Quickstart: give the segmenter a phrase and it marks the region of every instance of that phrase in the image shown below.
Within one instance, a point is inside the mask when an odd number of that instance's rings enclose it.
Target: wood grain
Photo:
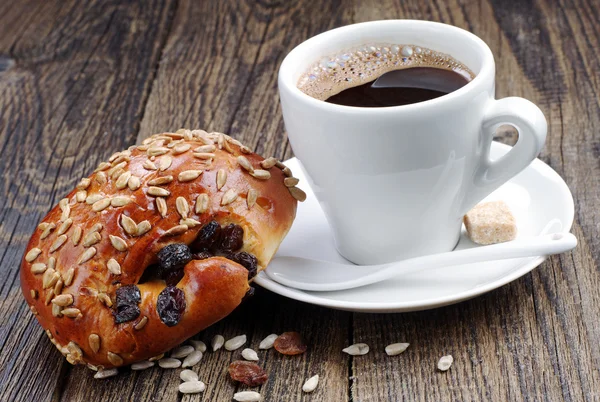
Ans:
[[[538,104],[546,114],[550,130],[541,158],[565,178],[575,198],[574,232],[580,243],[574,252],[551,258],[533,272],[497,290],[466,302],[430,311],[401,314],[356,314],[331,310],[292,301],[262,290],[229,317],[196,336],[208,344],[215,333],[230,337],[247,333],[249,346],[256,350],[261,339],[270,333],[294,330],[304,334],[310,349],[303,356],[285,357],[272,350],[259,352],[261,366],[269,373],[269,381],[258,389],[266,401],[441,401],[600,400],[600,320],[600,74],[600,3],[593,0],[526,0],[518,3],[495,0],[408,0],[296,2],[242,0],[212,1],[175,0],[87,2],[28,0],[0,3],[0,137],[2,178],[0,213],[0,400],[44,400],[227,401],[242,388],[227,379],[226,368],[242,351],[207,353],[195,369],[208,387],[202,395],[183,396],[177,392],[179,370],[150,369],[139,373],[123,369],[117,377],[98,382],[87,368],[69,366],[42,333],[22,299],[17,277],[19,262],[28,237],[43,214],[101,159],[155,132],[187,127],[229,132],[265,155],[291,157],[279,108],[276,84],[277,69],[286,53],[308,37],[337,26],[374,19],[415,18],[450,23],[474,32],[490,45],[497,63],[497,97],[522,96]],[[368,342],[372,351],[365,356],[349,357],[340,350],[354,342]],[[392,342],[410,342],[409,350],[398,356],[386,356],[383,348]],[[319,388],[311,395],[300,392],[303,381],[315,374],[321,375]],[[437,359],[446,354],[454,355],[454,366],[445,374],[436,370]],[[513,129],[498,131],[497,138],[510,144],[517,140]]]

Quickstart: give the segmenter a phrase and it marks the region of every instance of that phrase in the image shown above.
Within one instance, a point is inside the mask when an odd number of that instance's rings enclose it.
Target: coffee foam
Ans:
[[[476,77],[468,67],[446,54],[429,49],[412,45],[378,44],[373,44],[350,49],[322,59],[309,67],[301,76],[298,81],[297,86],[302,92],[316,99],[324,100],[346,89],[358,86],[373,81],[382,75],[390,71],[416,67],[430,67],[451,70],[463,75],[469,81]]]

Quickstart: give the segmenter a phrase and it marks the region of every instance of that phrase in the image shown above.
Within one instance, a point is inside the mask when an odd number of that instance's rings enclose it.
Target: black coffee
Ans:
[[[363,107],[383,107],[405,105],[421,102],[439,97],[459,89],[474,78],[474,74],[464,65],[450,56],[433,50],[411,45],[374,44],[351,49],[336,55],[327,56],[309,67],[300,77],[297,86],[303,92],[316,99],[341,105]]]
[[[425,101],[439,97],[454,91],[466,85],[469,81],[465,76],[451,70],[428,67],[416,67],[407,69],[391,71],[383,75],[378,79],[358,86],[348,88],[326,99],[326,102],[347,106],[364,107],[384,107],[406,105]]]

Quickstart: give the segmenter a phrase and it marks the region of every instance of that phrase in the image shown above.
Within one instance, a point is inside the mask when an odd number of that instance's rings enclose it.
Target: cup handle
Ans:
[[[534,160],[541,150],[545,142],[547,131],[547,122],[541,110],[534,103],[519,97],[508,97],[498,100],[492,100],[484,116],[482,125],[483,139],[481,162],[474,175],[470,186],[463,201],[463,207],[462,214],[466,214],[472,207],[496,189],[523,170]],[[518,132],[518,140],[514,147],[505,155],[496,161],[490,161],[489,153],[494,134],[497,128],[505,123],[514,126]]]

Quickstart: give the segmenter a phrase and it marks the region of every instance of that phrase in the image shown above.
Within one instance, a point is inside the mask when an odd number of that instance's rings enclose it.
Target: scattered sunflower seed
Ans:
[[[80,240],[81,240],[82,234],[83,232],[81,227],[80,226],[76,226],[73,232],[71,239],[72,242],[74,246],[78,245]]]
[[[155,187],[151,186],[152,187],[148,187],[148,189],[147,194],[152,196],[165,197],[166,197],[170,195],[170,192],[167,190],[159,187]]]
[[[389,345],[385,347],[385,351],[387,355],[391,356],[395,356],[400,354],[404,352],[408,347],[410,343],[395,343]]]
[[[118,374],[118,370],[115,368],[111,368],[113,369],[104,369],[98,370],[96,374],[94,376],[95,379],[102,379],[114,376]]]
[[[58,236],[52,244],[49,249],[49,252],[52,253],[60,248],[67,240],[67,236],[63,234],[63,235]]]
[[[70,209],[69,200],[68,198],[64,198],[59,202],[59,206],[62,212],[61,216],[60,221],[64,222],[65,220],[69,218],[70,214]]]
[[[81,190],[76,192],[76,201],[79,203],[84,203],[87,197],[87,191],[83,190]]]
[[[78,264],[82,264],[88,261],[95,255],[97,251],[96,248],[92,247],[90,247],[81,255],[77,262]]]
[[[91,182],[92,181],[88,178],[82,178],[78,184],[77,184],[76,188],[80,190],[84,190],[88,188]]]
[[[161,359],[164,357],[164,353],[163,353],[161,354],[160,354],[156,356],[149,358],[148,361],[152,361],[151,362],[160,360]]]
[[[119,251],[126,251],[128,247],[127,244],[124,239],[121,238],[117,236],[109,235],[110,240],[113,247]]]
[[[207,348],[205,343],[203,341],[195,340],[190,340],[189,342],[194,346],[195,350],[199,351],[203,353],[206,352]]]
[[[62,317],[62,309],[64,309],[60,306],[55,304],[53,304],[51,310],[53,316],[56,317]]]
[[[49,236],[51,232],[55,229],[56,225],[53,223],[49,223],[43,230],[42,234],[40,235],[40,239],[42,240]]]
[[[100,338],[98,334],[90,334],[88,338],[88,342],[90,347],[94,353],[98,353],[98,352],[100,348]]]
[[[141,221],[143,222],[138,223],[136,228],[137,230],[136,234],[137,236],[141,236],[150,231],[151,227],[151,225],[149,221],[147,220]]]
[[[178,176],[178,180],[181,182],[186,182],[194,180],[200,176],[203,172],[202,170],[189,170],[181,172],[180,172]]]
[[[63,315],[64,315],[70,318],[76,318],[81,315],[81,313],[79,309],[75,308],[67,308],[62,310]]]
[[[357,343],[343,349],[342,351],[352,356],[363,355],[367,354],[369,351],[369,347],[367,344],[363,343]]]
[[[74,300],[73,295],[69,294],[60,294],[57,296],[53,298],[55,299],[52,299],[52,303],[62,307],[66,307],[72,304]]]
[[[130,203],[131,201],[132,200],[128,197],[124,196],[117,196],[111,199],[111,206],[114,207],[121,207],[126,205]]]
[[[299,183],[299,179],[294,177],[286,177],[284,180],[284,185],[287,187],[294,187]]]
[[[179,392],[186,394],[191,394],[203,392],[205,389],[205,385],[203,382],[199,381],[186,381],[188,382],[184,382],[179,385]]]
[[[186,143],[184,144],[179,144],[173,147],[173,154],[178,155],[183,153],[187,151],[191,148],[191,145]]]
[[[98,184],[102,185],[105,185],[107,182],[108,181],[106,173],[102,171],[99,172],[95,174],[95,180]]]
[[[109,205],[110,207],[111,202],[110,198],[104,198],[97,201],[92,204],[92,210],[95,212],[100,212],[107,208]]]
[[[75,268],[72,267],[68,269],[68,270],[64,276],[64,285],[66,286],[70,286],[73,280],[75,272]]]
[[[266,349],[270,349],[273,347],[274,343],[278,336],[277,334],[270,334],[260,342],[259,347],[259,349],[265,350]]]
[[[151,160],[146,160],[143,164],[142,166],[147,170],[151,170],[155,171],[158,170],[158,169],[154,162],[150,161]]]
[[[127,184],[129,189],[133,191],[137,190],[141,186],[141,182],[139,178],[137,176],[133,176],[133,174],[128,181],[128,183]]]
[[[246,198],[248,209],[251,209],[255,204],[258,197],[258,191],[254,189],[249,189],[247,194],[247,198]]]
[[[188,217],[189,211],[189,205],[186,199],[185,198],[180,196],[181,197],[177,197],[176,202],[176,208],[182,219],[186,219]]]
[[[245,156],[241,155],[237,157],[237,160],[240,166],[247,171],[251,173],[255,172],[254,171],[254,168],[250,162]]]
[[[41,253],[43,251],[39,248],[32,248],[32,249],[28,251],[25,257],[25,259],[27,262],[31,262],[35,260]]]
[[[160,146],[161,147],[156,146],[158,147],[150,147],[147,151],[147,155],[150,156],[157,156],[166,154],[169,150],[168,148]]]
[[[278,161],[277,159],[273,157],[270,157],[260,162],[261,166],[265,169],[270,169],[275,166]]]
[[[211,344],[213,352],[218,350],[223,346],[225,341],[223,336],[221,335],[217,335],[213,337]]]
[[[243,153],[247,154],[251,154],[252,152],[252,150],[246,146],[243,145],[240,147],[240,151]]]
[[[84,247],[89,247],[101,241],[101,235],[97,232],[92,232],[83,237],[83,241],[82,243]]]
[[[204,160],[210,160],[214,158],[216,154],[212,153],[193,153],[193,156],[199,159]]]
[[[147,316],[143,316],[141,320],[134,325],[134,329],[136,330],[140,330],[144,328],[148,321],[148,317]]]
[[[217,173],[216,178],[217,189],[219,190],[226,184],[227,178],[227,172],[223,169],[219,169]]]
[[[171,368],[177,368],[181,366],[181,361],[177,359],[173,358],[163,358],[158,361],[159,366],[166,369]]]
[[[183,358],[189,355],[195,350],[193,346],[189,345],[185,345],[177,348],[172,351],[170,357],[175,358]]]
[[[99,301],[106,306],[110,308],[113,304],[111,298],[106,293],[102,292],[99,292],[97,296]]]
[[[35,263],[31,265],[31,272],[34,274],[41,274],[45,272],[47,268],[47,265],[44,263]]]
[[[73,222],[72,218],[68,218],[60,225],[57,231],[57,234],[60,235],[66,233],[72,224]]]
[[[248,348],[245,348],[242,352],[241,354],[243,358],[249,361],[259,361],[259,356],[258,358],[257,352],[252,349]]]
[[[208,194],[204,193],[202,193],[197,197],[195,206],[195,210],[196,214],[201,214],[207,211],[208,210],[209,198]]]
[[[114,259],[112,258],[108,260],[107,264],[107,268],[112,274],[116,275],[120,275],[121,273],[121,268],[120,264]]]
[[[131,370],[138,371],[147,369],[154,366],[155,364],[155,362],[154,362],[146,360],[138,362],[132,364],[131,366]]]
[[[173,176],[170,175],[166,176],[157,177],[148,181],[147,184],[150,186],[155,186],[168,184],[172,182],[173,180]]]
[[[191,367],[199,363],[203,356],[203,352],[196,350],[195,350],[194,351],[187,356],[186,356],[184,360],[183,359],[182,367],[186,368],[187,367]]]
[[[162,218],[164,218],[167,216],[168,208],[166,202],[164,198],[159,197],[155,199],[156,207],[157,211],[158,211]]]
[[[318,384],[319,379],[319,375],[315,375],[307,380],[302,387],[302,391],[308,393],[313,392],[316,388]]]
[[[107,357],[111,364],[118,366],[122,365],[124,363],[122,358],[117,354],[109,351],[108,353],[107,351]]]
[[[250,174],[254,177],[261,180],[268,180],[271,176],[270,172],[267,170],[260,169],[256,169]]]
[[[129,180],[131,176],[131,172],[127,171],[127,172],[122,173],[118,178],[115,183],[115,187],[118,189],[123,189],[126,187]]]
[[[437,366],[440,371],[448,371],[453,363],[453,359],[452,355],[447,355],[442,357],[441,357],[439,361]]]
[[[208,145],[204,145],[194,149],[194,152],[199,153],[212,153],[216,151],[216,147],[214,145],[210,144]]]
[[[131,218],[125,214],[121,214],[121,219],[120,221],[121,225],[125,231],[126,232],[131,236],[135,236],[137,233],[137,225],[135,221]]]
[[[297,200],[301,202],[305,201],[307,196],[306,197],[306,193],[302,190],[296,187],[289,187],[288,189],[291,195]]]
[[[183,370],[180,374],[180,379],[185,382],[194,381],[198,381],[199,378],[197,373],[191,370],[187,369]]]
[[[235,201],[237,199],[238,195],[235,190],[231,189],[228,189],[224,194],[221,200],[221,205],[223,206],[228,205]]]
[[[163,233],[163,236],[176,236],[184,233],[188,230],[188,226],[184,224],[180,224],[172,227]]]
[[[89,194],[86,198],[85,202],[89,205],[92,205],[101,200],[105,198],[103,195],[99,194]]]
[[[241,391],[243,392],[238,392],[234,394],[233,399],[238,402],[257,402],[261,400],[261,396],[258,392],[252,391]]]
[[[246,335],[240,335],[226,341],[224,345],[225,349],[229,351],[233,351],[236,350],[242,346],[246,343],[247,339]]]

